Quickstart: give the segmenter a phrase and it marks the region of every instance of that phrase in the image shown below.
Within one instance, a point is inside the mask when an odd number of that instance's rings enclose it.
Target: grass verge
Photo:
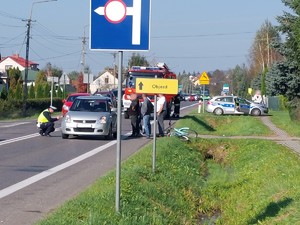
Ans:
[[[174,138],[164,138],[157,141],[157,169],[154,175],[152,171],[152,145],[149,145],[122,164],[121,195],[121,202],[120,213],[115,213],[115,177],[114,171],[101,179],[76,198],[68,202],[48,218],[38,224],[42,225],[51,224],[65,225],[90,224],[128,224],[132,225],[151,224],[197,224],[197,200],[199,197],[200,186],[203,181],[201,174],[201,156],[200,152],[191,149],[178,139]]]
[[[266,126],[261,122],[260,117],[249,116],[239,115],[241,116],[235,115],[226,115],[218,116],[211,113],[202,113],[198,114],[195,110],[192,113],[179,120],[176,124],[176,127],[182,127],[186,126],[196,131],[200,134],[226,136],[253,136],[260,135],[269,136],[273,134],[273,132],[269,130],[267,126]]]
[[[122,164],[121,187],[121,204],[120,213],[115,213],[115,171],[111,172],[99,180],[85,191],[75,198],[69,201],[38,224],[43,225],[56,224],[60,225],[69,224],[75,225],[88,224],[94,225],[103,224],[139,225],[150,224],[160,225],[169,224],[175,225],[206,224],[220,224],[224,225],[241,224],[299,224],[300,218],[300,176],[298,172],[300,168],[299,156],[288,149],[271,141],[250,139],[204,139],[200,138],[189,143],[182,142],[175,137],[167,138],[157,140],[157,156],[156,173],[152,174],[152,145],[148,145]],[[252,134],[240,124],[248,121],[248,126],[262,127],[259,132],[269,135],[270,133],[256,117],[226,116],[217,117],[206,114],[192,114],[179,121],[176,126],[188,126],[192,129],[210,134],[240,135],[240,132],[250,136]]]
[[[288,111],[272,111],[270,112],[271,116],[270,118],[273,123],[279,128],[286,131],[289,135],[293,136],[300,137],[300,131],[299,126],[300,128],[300,122],[296,121],[292,121],[290,118],[289,113]]]
[[[199,200],[199,207],[198,211],[202,213],[206,219],[207,225],[212,223],[228,225],[237,224],[300,224],[300,215],[299,211],[300,203],[300,176],[298,172],[300,168],[299,157],[288,149],[273,142],[261,140],[226,140],[208,140],[196,143],[195,149],[199,149],[206,157],[207,173],[205,185],[201,187],[201,196]]]

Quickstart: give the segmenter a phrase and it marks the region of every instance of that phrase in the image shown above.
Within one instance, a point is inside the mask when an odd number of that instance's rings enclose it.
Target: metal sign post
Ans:
[[[203,91],[202,95],[203,101],[203,107],[202,105],[203,109],[203,112],[204,114],[205,102],[204,96],[205,92],[205,85],[209,85],[210,81],[209,77],[206,72],[203,72],[200,77],[199,79],[200,83],[200,85],[203,85]]]
[[[90,0],[90,43],[89,41],[90,50],[96,50],[119,51],[118,83],[118,106],[117,117],[118,115],[117,124],[118,122],[117,133],[116,182],[116,211],[119,212],[120,204],[120,182],[121,160],[121,109],[122,77],[123,51],[148,51],[150,48],[150,16],[151,0],[105,0],[101,1],[97,0]]]
[[[157,95],[154,95],[154,122],[153,131],[154,129],[153,134],[153,140],[152,157],[152,169],[153,173],[155,173],[156,161],[156,137],[157,121]]]
[[[119,212],[120,204],[120,187],[121,167],[121,125],[122,119],[121,121],[122,113],[121,111],[122,107],[121,102],[122,96],[122,81],[121,83],[122,77],[122,69],[120,69],[123,65],[123,53],[121,50],[119,53],[119,59],[118,82],[118,94],[117,121],[117,142],[116,161],[116,211]]]
[[[157,78],[157,76],[154,77],[156,78],[137,78],[136,81],[136,93],[154,94],[154,122],[153,143],[152,165],[153,174],[155,172],[156,156],[156,138],[157,116],[157,94],[177,94],[178,92],[178,80],[172,79],[163,79]]]

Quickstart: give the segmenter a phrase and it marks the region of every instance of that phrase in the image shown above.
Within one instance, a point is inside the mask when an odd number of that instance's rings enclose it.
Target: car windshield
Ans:
[[[69,102],[73,102],[78,96],[69,96],[67,100]]]
[[[70,111],[77,111],[94,112],[106,112],[108,111],[107,102],[102,100],[98,100],[82,99],[76,99],[72,105],[70,109]]]

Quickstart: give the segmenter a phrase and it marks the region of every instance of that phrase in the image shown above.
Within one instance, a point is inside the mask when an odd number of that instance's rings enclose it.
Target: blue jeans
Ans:
[[[151,131],[150,116],[151,115],[144,115],[143,118],[143,122],[145,133],[147,137],[150,137]]]

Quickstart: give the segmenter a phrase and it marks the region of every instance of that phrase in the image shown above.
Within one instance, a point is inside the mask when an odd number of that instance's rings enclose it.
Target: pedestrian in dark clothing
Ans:
[[[37,120],[37,126],[40,128],[39,133],[42,136],[51,136],[50,133],[55,131],[54,124],[54,122],[60,119],[60,116],[55,117],[57,118],[52,118],[51,115],[57,107],[51,106],[50,107],[44,110],[39,116]]]
[[[177,118],[179,117],[180,113],[180,96],[178,93],[177,95],[173,97],[174,109],[174,111],[172,117]]]
[[[132,94],[131,97],[130,113],[131,118],[132,134],[128,137],[138,137],[143,136],[140,133],[140,113],[140,108],[139,101],[136,94]]]
[[[143,120],[143,124],[146,137],[148,139],[150,138],[151,130],[150,117],[153,110],[153,106],[150,100],[147,96],[146,94],[142,94],[143,100],[143,102],[141,108],[141,113]]]

